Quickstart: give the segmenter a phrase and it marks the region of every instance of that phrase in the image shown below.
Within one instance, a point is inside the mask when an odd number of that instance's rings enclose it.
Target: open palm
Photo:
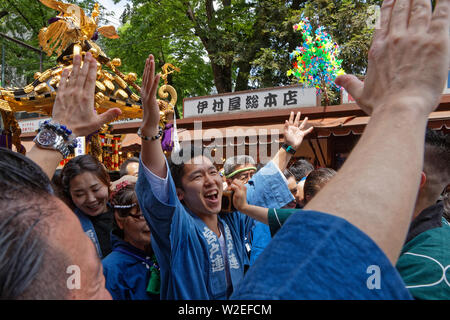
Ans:
[[[313,128],[312,126],[305,130],[305,127],[307,123],[308,119],[307,117],[300,123],[301,112],[298,112],[294,120],[294,112],[291,113],[289,120],[286,120],[284,127],[284,131],[285,143],[291,146],[295,149],[299,148],[305,136],[312,132]]]
[[[148,60],[147,58],[143,76],[143,83],[141,91],[141,96],[144,110],[143,115],[143,122],[142,126],[143,132],[147,129],[151,130],[158,126],[160,119],[160,112],[157,101],[156,97],[156,93],[158,86],[160,75],[155,75],[155,63],[153,55],[149,55]]]

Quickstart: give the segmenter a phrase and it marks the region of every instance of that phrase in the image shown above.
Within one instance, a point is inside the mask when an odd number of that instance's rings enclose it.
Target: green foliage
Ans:
[[[129,6],[125,12],[122,18],[125,23],[118,31],[120,39],[103,39],[101,43],[105,44],[107,54],[111,57],[119,57],[122,61],[121,71],[126,72],[135,72],[141,78],[146,59],[150,53],[154,55],[157,64],[157,68],[161,68],[165,63],[170,63],[179,68],[181,72],[175,72],[169,76],[169,83],[177,90],[178,96],[177,107],[181,111],[183,98],[202,95],[209,95],[214,85],[212,78],[211,67],[207,59],[206,53],[199,39],[189,33],[185,32],[184,28],[191,28],[190,23],[180,15],[173,14],[181,11],[176,11],[176,3],[168,5],[162,5],[158,2],[153,2],[143,5],[141,1],[133,1],[133,7]]]
[[[255,88],[269,87],[289,84],[294,81],[286,76],[286,72],[291,66],[289,55],[299,44],[299,37],[292,31],[292,26],[299,21],[299,17],[303,13],[324,27],[328,31],[341,47],[341,54],[338,58],[343,60],[343,67],[346,72],[363,74],[367,64],[367,54],[373,30],[367,28],[368,8],[382,1],[321,0],[317,1],[243,0],[214,1],[210,0],[190,0],[156,1],[132,0],[123,18],[131,20],[132,27],[123,33],[132,33],[141,48],[151,49],[169,37],[173,39],[183,38],[191,44],[196,43],[195,47],[204,46],[199,54],[207,56],[211,71],[207,71],[209,79],[213,78],[217,92],[237,91]],[[175,44],[168,47],[160,45],[163,49],[172,48],[179,49]],[[172,54],[165,49],[165,56]]]
[[[129,26],[120,30],[120,36],[131,40],[130,47],[125,49],[120,45],[108,46],[116,56],[122,57],[126,51],[133,51],[133,57],[142,59],[141,50],[145,55],[149,52],[155,53],[160,62],[171,62],[181,68],[198,72],[184,82],[195,87],[182,90],[190,95],[199,95],[210,92],[214,85],[217,92],[236,91],[289,83],[285,73],[288,67],[288,37],[293,38],[291,25],[283,23],[294,7],[299,9],[301,1],[263,0],[259,1],[237,0],[214,1],[210,0],[190,0],[157,1],[131,0],[127,6],[122,18]],[[177,57],[179,65],[170,60]],[[196,64],[188,67],[187,62]],[[173,79],[177,79],[181,76],[174,75]],[[140,70],[141,66],[136,66],[135,70]],[[198,56],[188,58],[190,54]]]
[[[22,1],[14,0],[7,0],[0,3],[0,11],[4,14],[0,20],[0,32],[14,38],[24,42],[38,49],[39,47],[37,35],[41,27],[45,25],[52,14],[52,10],[42,6],[40,2],[36,1],[31,1],[25,6]],[[5,86],[16,86],[20,84],[21,75],[25,75],[27,81],[32,80],[33,73],[39,70],[40,65],[39,60],[39,54],[21,46],[11,41],[0,37],[0,52],[3,48],[5,56]],[[48,59],[44,59],[44,67],[47,65]]]

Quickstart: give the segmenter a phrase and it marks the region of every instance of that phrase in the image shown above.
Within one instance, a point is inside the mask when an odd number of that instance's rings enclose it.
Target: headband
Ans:
[[[132,203],[134,204],[126,205],[114,205],[114,209],[128,209],[133,207],[136,206],[136,203]]]
[[[245,167],[247,168],[240,169],[233,172],[226,176],[227,179],[230,178],[239,173],[250,170],[254,170],[257,171],[257,168],[255,167]]]

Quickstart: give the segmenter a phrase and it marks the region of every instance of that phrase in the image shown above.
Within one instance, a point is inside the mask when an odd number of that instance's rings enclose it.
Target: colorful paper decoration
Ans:
[[[330,35],[325,30],[322,26],[318,27],[314,33],[308,17],[303,17],[300,23],[294,25],[293,30],[302,32],[302,36],[303,42],[302,46],[296,48],[290,55],[290,59],[294,60],[292,69],[288,70],[287,75],[296,77],[300,83],[303,83],[304,87],[315,87],[319,94],[326,90],[326,86],[336,86],[334,81],[337,76],[345,73],[341,66],[342,60],[337,59],[339,52],[339,46],[332,40]]]

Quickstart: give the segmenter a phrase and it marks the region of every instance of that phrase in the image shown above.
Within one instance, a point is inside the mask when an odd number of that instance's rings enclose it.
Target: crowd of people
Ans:
[[[450,140],[448,135],[426,129],[429,114],[438,106],[448,72],[450,0],[438,1],[433,11],[430,0],[385,0],[381,9],[381,27],[375,31],[365,83],[350,75],[339,76],[335,83],[344,87],[371,118],[360,140],[338,172],[330,168],[316,168],[306,160],[290,161],[312,128],[307,126],[308,119],[292,112],[284,127],[284,143],[272,160],[263,166],[250,156],[240,155],[226,159],[221,172],[208,154],[192,146],[177,150],[177,157],[166,157],[161,146],[160,113],[156,96],[160,75],[155,73],[155,60],[151,54],[146,61],[141,92],[144,113],[139,134],[142,140],[140,157],[130,159],[121,166],[120,179],[112,182],[106,168],[91,155],[76,156],[60,170],[55,171],[63,157],[60,145],[47,145],[39,140],[26,156],[0,148],[0,295],[2,299],[212,300],[227,299],[259,300],[290,299],[450,299],[450,286],[446,274],[450,260],[449,186],[450,178]],[[100,115],[95,112],[94,99],[97,62],[88,52],[83,58],[75,55],[72,70],[63,72],[53,109],[52,122],[45,128],[57,135],[68,128],[73,136],[87,136],[120,114],[120,109],[111,109]],[[233,210],[225,212],[221,202],[230,190]]]

